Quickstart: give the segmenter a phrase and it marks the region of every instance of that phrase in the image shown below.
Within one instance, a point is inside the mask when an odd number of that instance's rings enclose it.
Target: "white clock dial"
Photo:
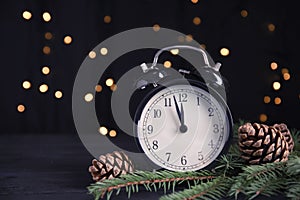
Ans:
[[[230,130],[230,123],[226,112],[226,108],[204,89],[196,86],[181,84],[183,85],[174,85],[161,90],[152,96],[147,102],[143,108],[137,126],[137,136],[142,149],[150,160],[160,167],[175,171],[193,171],[201,169],[212,163],[222,151],[228,139]]]

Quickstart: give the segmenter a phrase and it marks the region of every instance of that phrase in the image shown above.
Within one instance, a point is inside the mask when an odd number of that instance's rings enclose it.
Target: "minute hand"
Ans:
[[[175,101],[175,106],[178,118],[179,118],[181,124],[181,119],[182,121],[181,116],[181,115],[178,104],[176,100],[175,95],[173,95],[174,103]]]

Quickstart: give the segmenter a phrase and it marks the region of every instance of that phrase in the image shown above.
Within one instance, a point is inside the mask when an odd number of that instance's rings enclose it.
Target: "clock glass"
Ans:
[[[146,156],[154,163],[160,167],[174,171],[193,171],[201,169],[211,164],[222,152],[229,138],[231,129],[231,124],[230,117],[227,112],[227,108],[221,97],[215,98],[217,96],[211,94],[205,89],[196,85],[180,84],[176,84],[164,88],[155,93],[144,102],[140,109],[140,114],[137,121],[136,132],[139,144]]]

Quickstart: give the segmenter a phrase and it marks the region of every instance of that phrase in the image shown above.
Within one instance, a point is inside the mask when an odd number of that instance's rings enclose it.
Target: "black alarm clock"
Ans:
[[[196,47],[184,45],[178,45],[164,48],[158,51],[154,57],[153,63],[149,64],[142,63],[140,67],[144,74],[136,82],[137,89],[136,93],[140,93],[139,102],[135,101],[133,107],[134,125],[133,129],[137,144],[141,150],[151,162],[160,168],[176,171],[194,171],[210,167],[219,156],[227,151],[232,135],[232,118],[230,110],[226,102],[226,97],[224,81],[219,72],[220,64],[211,65],[204,50]],[[193,69],[187,69],[183,67],[177,70],[167,70],[161,65],[157,63],[159,55],[163,52],[173,49],[189,49],[199,52],[204,61],[204,66],[199,66]]]

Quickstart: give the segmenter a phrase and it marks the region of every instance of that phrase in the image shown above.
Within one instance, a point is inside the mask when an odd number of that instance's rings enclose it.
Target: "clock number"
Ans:
[[[208,145],[209,146],[210,146],[213,150],[214,146],[213,140],[211,140]]]
[[[200,106],[200,97],[197,97],[197,106]]]
[[[204,159],[204,157],[202,153],[203,152],[198,152],[198,160],[200,161]]]
[[[169,152],[166,153],[167,159],[168,162],[170,159],[171,153]]]
[[[214,109],[210,107],[209,109],[208,107],[209,116],[211,116],[209,117],[214,116]]]
[[[179,102],[187,102],[187,95],[188,97],[187,93],[179,93]]]
[[[213,131],[214,133],[218,133],[219,132],[219,128],[218,124],[214,124],[213,127],[214,128]]]
[[[186,165],[187,163],[186,156],[182,156],[181,159],[181,163],[182,165]]]
[[[156,140],[154,140],[152,144],[153,144],[152,148],[154,149],[152,150],[157,150],[158,148],[158,141]]]
[[[160,118],[161,116],[161,110],[159,109],[154,109],[154,118]]]
[[[171,98],[166,98],[164,99],[165,101],[165,107],[171,107]]]
[[[148,125],[147,128],[148,134],[154,133],[153,132],[153,126],[152,125]]]

